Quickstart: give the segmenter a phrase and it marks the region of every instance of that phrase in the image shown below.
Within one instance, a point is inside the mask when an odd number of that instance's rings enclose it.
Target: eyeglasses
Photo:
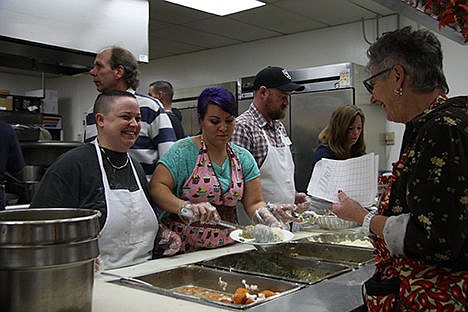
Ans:
[[[373,94],[375,82],[373,80],[377,77],[391,70],[393,68],[391,67],[381,71],[374,75],[364,80],[363,83],[365,87],[371,95],[372,94]]]

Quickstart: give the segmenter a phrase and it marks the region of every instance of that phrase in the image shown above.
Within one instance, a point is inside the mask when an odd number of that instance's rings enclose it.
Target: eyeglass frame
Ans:
[[[373,94],[374,88],[374,84],[371,84],[370,81],[383,74],[391,70],[392,70],[393,66],[388,68],[387,68],[375,74],[368,78],[363,81],[363,84],[368,92],[371,94]]]

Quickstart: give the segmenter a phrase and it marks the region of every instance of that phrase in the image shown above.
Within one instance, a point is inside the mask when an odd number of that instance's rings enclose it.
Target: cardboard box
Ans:
[[[13,99],[10,97],[0,97],[0,110],[13,110]]]

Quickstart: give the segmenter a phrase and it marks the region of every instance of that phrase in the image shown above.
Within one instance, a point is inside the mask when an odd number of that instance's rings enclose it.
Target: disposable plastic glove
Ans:
[[[311,205],[311,199],[304,193],[298,192],[300,193],[296,193],[295,198],[295,212],[300,214],[310,209]]]
[[[252,218],[253,223],[256,224],[263,224],[272,227],[276,227],[284,229],[288,229],[288,228],[285,224],[280,221],[272,214],[267,207],[261,207],[255,211],[254,215]]]
[[[196,203],[196,204],[185,201],[187,202],[182,203],[178,213],[179,217],[187,224],[191,224],[191,223],[199,221],[201,223],[208,223],[212,220],[219,220],[220,217],[217,211],[216,207],[212,206],[209,202]]]
[[[291,214],[295,211],[296,207],[295,205],[287,204],[268,204],[268,210],[271,211],[274,216],[280,221],[284,223],[293,222],[299,222],[300,220]]]
[[[160,239],[158,243],[158,246],[163,250],[162,255],[167,256],[171,256],[177,253],[180,249],[182,243],[181,240],[180,236],[176,233],[166,228],[161,228],[162,232],[160,236]]]

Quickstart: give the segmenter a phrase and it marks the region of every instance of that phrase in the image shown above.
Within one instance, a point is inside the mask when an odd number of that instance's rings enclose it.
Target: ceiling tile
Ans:
[[[189,28],[189,27],[177,25],[173,25],[169,27],[162,29],[152,31],[153,35],[162,39],[167,39],[176,42],[186,43],[191,45],[198,46],[201,48],[213,48],[236,44],[241,43],[240,41],[217,35]]]
[[[181,54],[194,52],[205,49],[199,46],[196,46],[181,42],[172,41],[164,38],[160,38],[153,35],[150,46],[150,59],[160,58],[162,57]]]
[[[275,6],[281,2],[276,2],[271,5],[261,7],[251,10],[245,11],[230,15],[231,18],[239,21],[259,27],[262,27],[266,29],[284,34],[290,34],[308,30],[311,30],[327,26],[319,21],[315,21],[302,15],[299,15]]]
[[[347,0],[350,2],[354,4],[364,8],[377,14],[381,16],[385,16],[393,14],[396,14],[393,11],[377,3],[373,0]]]
[[[229,38],[245,42],[256,40],[264,38],[269,38],[281,35],[280,33],[237,21],[230,18],[215,17],[212,18],[190,23],[186,24],[186,26],[202,31],[223,36]]]
[[[306,17],[322,23],[331,26],[355,22],[360,20],[362,18],[370,18],[375,17],[375,14],[371,11],[356,5],[348,1],[338,0],[330,0],[322,1],[298,0],[284,0],[273,3],[275,6],[286,11]]]

